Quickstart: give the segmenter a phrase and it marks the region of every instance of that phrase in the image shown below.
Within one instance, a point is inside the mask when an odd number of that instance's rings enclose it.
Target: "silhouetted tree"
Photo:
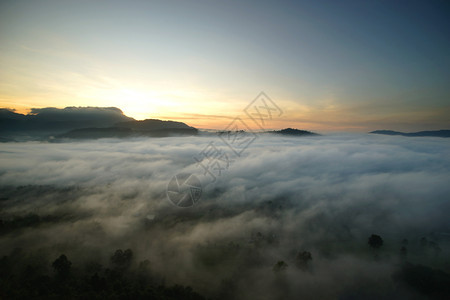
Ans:
[[[20,249],[16,249],[8,256],[0,257],[0,299],[145,299],[164,300],[175,299],[204,300],[205,298],[188,287],[177,285],[169,288],[163,284],[157,284],[149,278],[142,277],[140,271],[147,272],[149,261],[143,261],[140,265],[138,272],[128,270],[112,269],[103,269],[100,265],[90,264],[94,267],[86,269],[87,273],[80,272],[71,272],[72,264],[64,254],[58,257],[51,265],[56,273],[54,279],[45,274],[49,266],[47,262],[42,265],[34,262],[30,262]],[[132,255],[131,249],[127,251],[117,251],[111,258],[113,265],[122,267],[129,265]]]
[[[99,292],[107,288],[105,287],[107,286],[105,278],[99,276],[98,273],[96,273],[90,278],[89,282],[92,288],[95,292]]]
[[[264,236],[261,232],[257,232],[255,236],[254,237],[254,241],[256,247],[257,245],[257,247],[262,245],[264,240]]]
[[[67,278],[70,272],[70,269],[72,264],[63,253],[61,256],[52,263],[52,266],[57,273],[57,276],[62,279],[63,279]]]
[[[143,286],[149,282],[151,281],[150,262],[149,260],[144,260],[139,263],[139,266],[137,271],[138,283],[142,285]]]
[[[120,249],[118,249],[111,258],[111,261],[116,269],[123,270],[127,269],[130,265],[133,254],[130,248],[124,251]]]
[[[431,241],[429,242],[429,246],[432,250],[433,249],[435,255],[437,255],[441,252],[441,248],[440,248],[438,243],[433,241]]]
[[[307,269],[310,261],[312,260],[312,256],[310,252],[306,251],[302,251],[298,253],[296,257],[296,266],[301,269]]]
[[[283,261],[279,261],[274,265],[273,270],[274,272],[278,272],[283,271],[289,266]]]
[[[368,242],[368,243],[371,247],[375,249],[379,249],[383,244],[383,240],[382,239],[379,235],[373,234],[369,237]]]
[[[402,246],[400,250],[400,254],[402,258],[406,258],[407,254],[407,248],[404,246]]]
[[[92,261],[91,261],[87,263],[86,263],[85,267],[85,271],[89,274],[99,273],[102,269],[102,265],[100,263]]]

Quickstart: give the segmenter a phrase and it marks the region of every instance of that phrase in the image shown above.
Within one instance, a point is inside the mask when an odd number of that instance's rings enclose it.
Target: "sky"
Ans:
[[[272,128],[292,127],[320,131],[366,131],[378,129],[390,129],[408,131],[450,129],[450,4],[446,1],[175,1],[50,1],[0,0],[0,106],[24,113],[32,108],[78,106],[117,106],[126,114],[137,119],[153,118],[179,120],[200,128],[223,129],[235,116],[245,116],[243,110],[262,90],[283,110],[283,115],[272,123]]]

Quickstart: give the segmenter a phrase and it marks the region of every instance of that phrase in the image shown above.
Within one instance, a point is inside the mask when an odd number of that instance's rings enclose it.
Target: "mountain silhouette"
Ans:
[[[70,130],[83,127],[107,127],[119,122],[131,121],[135,119],[126,116],[120,109],[113,107],[67,107],[63,109],[53,108],[48,108],[32,109],[30,113],[26,115],[21,114],[5,109],[0,109],[0,135],[8,137],[22,135],[39,136],[60,133]]]
[[[123,122],[115,124],[116,126],[124,128],[129,128],[131,129],[144,131],[149,130],[153,131],[158,130],[170,128],[171,129],[190,129],[194,128],[189,126],[184,123],[175,121],[166,121],[155,119],[148,119],[140,121],[132,120],[134,121]]]
[[[285,128],[285,129],[274,131],[268,131],[265,133],[279,134],[283,135],[300,136],[314,136],[319,134],[310,131],[302,130],[291,128]]]
[[[444,130],[428,131],[424,131],[409,133],[400,132],[396,131],[388,130],[376,130],[369,133],[375,134],[392,135],[396,135],[412,137],[450,137],[450,130]]]
[[[119,108],[113,107],[67,107],[62,109],[54,108],[46,108],[32,109],[30,113],[26,115],[17,113],[7,109],[0,109],[0,141],[10,141],[13,139],[25,140],[30,139],[43,139],[53,136],[64,138],[90,138],[113,137],[150,136],[163,136],[183,134],[196,134],[198,130],[181,122],[167,121],[152,119],[142,121],[138,121],[125,115]]]

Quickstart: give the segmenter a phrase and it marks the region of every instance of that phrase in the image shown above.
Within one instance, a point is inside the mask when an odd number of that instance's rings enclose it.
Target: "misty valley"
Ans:
[[[5,299],[39,298],[136,299],[448,299],[450,283],[450,227],[448,216],[450,209],[450,164],[449,139],[361,134],[339,134],[298,136],[263,134],[257,137],[240,156],[235,156],[215,135],[154,138],[140,137],[125,139],[111,138],[91,140],[75,140],[56,143],[41,141],[4,143],[0,144],[0,250],[0,296]],[[167,189],[170,179],[180,173],[195,174],[202,184],[201,196],[193,206],[181,208],[168,201]],[[193,158],[213,141],[230,156],[230,163],[213,182]]]

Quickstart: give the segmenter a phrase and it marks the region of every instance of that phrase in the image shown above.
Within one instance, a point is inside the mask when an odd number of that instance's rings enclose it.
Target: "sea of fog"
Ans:
[[[216,299],[337,299],[349,299],[365,297],[414,298],[420,299],[427,293],[407,280],[402,280],[402,267],[406,262],[450,273],[450,138],[421,138],[359,134],[334,134],[310,137],[287,137],[261,134],[237,155],[223,140],[215,136],[121,139],[106,139],[70,142],[0,143],[0,218],[3,226],[0,238],[0,256],[9,256],[19,249],[33,259],[48,265],[63,252],[70,259],[75,269],[94,261],[106,268],[115,249],[130,249],[134,252],[130,271],[146,259],[154,281],[192,286],[199,293]],[[167,186],[173,176],[181,173],[194,174],[202,183],[201,197],[193,207],[178,208],[167,197]],[[372,233],[381,236],[384,244],[378,249],[371,248],[367,242]],[[312,257],[306,266],[298,267],[298,252],[309,251]],[[208,162],[214,178],[195,160],[204,157],[203,165]],[[288,265],[280,271],[273,267],[281,261]],[[214,157],[210,156],[213,149],[222,151]]]

